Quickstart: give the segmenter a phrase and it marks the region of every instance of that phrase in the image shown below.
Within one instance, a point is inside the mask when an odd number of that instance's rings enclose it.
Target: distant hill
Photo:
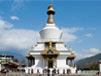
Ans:
[[[90,69],[94,70],[98,70],[98,63],[100,59],[101,61],[101,53],[98,54],[94,56],[82,59],[76,62],[77,68],[79,69],[92,70]]]
[[[24,57],[26,56],[24,56],[18,52],[6,51],[0,51],[1,56],[3,54],[10,55],[14,56],[14,58],[19,60],[21,62],[22,59],[28,60]]]

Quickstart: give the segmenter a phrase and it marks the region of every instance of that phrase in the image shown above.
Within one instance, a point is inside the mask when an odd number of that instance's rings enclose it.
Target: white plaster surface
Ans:
[[[58,29],[55,25],[56,24],[46,24],[46,25],[40,32],[40,36],[42,41],[59,41],[60,40],[62,35],[62,31]]]
[[[99,65],[99,71],[101,74],[101,62]]]

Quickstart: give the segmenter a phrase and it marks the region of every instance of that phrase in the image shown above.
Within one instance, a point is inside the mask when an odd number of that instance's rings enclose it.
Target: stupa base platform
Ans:
[[[2,74],[0,72],[0,76],[101,76],[101,75],[96,75],[98,74],[94,75],[82,75],[76,74],[72,75],[64,74],[30,74],[20,73],[16,73],[8,74],[10,73]]]

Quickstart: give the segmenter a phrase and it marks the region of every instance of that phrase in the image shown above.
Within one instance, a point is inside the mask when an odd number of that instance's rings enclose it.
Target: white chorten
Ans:
[[[46,25],[40,32],[41,41],[39,42],[37,42],[37,44],[31,48],[30,52],[28,53],[26,57],[28,58],[28,67],[24,68],[26,69],[26,73],[43,73],[44,71],[44,69],[49,69],[50,71],[51,74],[52,72],[53,71],[51,70],[56,69],[56,73],[74,73],[76,72],[76,68],[74,64],[74,62],[75,56],[70,47],[67,49],[64,43],[65,42],[61,42],[62,32],[59,28],[57,28],[54,22],[53,14],[54,15],[55,13],[54,8],[51,3],[50,6],[48,8],[47,14],[49,15],[48,20]]]

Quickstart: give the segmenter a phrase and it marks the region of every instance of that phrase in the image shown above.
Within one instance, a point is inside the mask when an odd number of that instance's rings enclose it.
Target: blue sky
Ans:
[[[0,0],[0,49],[1,51],[16,50],[19,52],[21,51],[22,55],[23,54],[27,53],[32,45],[34,45],[37,40],[38,38],[39,40],[39,36],[38,32],[45,26],[47,21],[48,15],[46,14],[48,6],[49,6],[50,2],[53,3],[56,13],[54,17],[57,28],[58,26],[64,32],[63,37],[64,40],[67,45],[68,48],[69,44],[72,48],[72,49],[76,54],[78,59],[81,58],[88,57],[94,55],[98,53],[101,53],[101,33],[100,35],[101,29],[101,1],[99,0],[92,0],[94,1],[88,0],[50,0],[52,1],[46,0]]]

